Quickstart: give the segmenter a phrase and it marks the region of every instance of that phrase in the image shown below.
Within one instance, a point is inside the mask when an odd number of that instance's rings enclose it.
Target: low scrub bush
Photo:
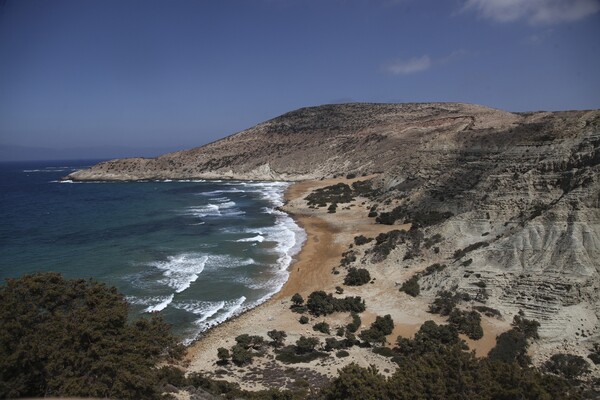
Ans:
[[[410,279],[403,283],[399,290],[413,297],[415,297],[419,295],[420,291],[420,286],[418,282],[419,278],[418,274],[410,278]]]
[[[351,333],[355,333],[360,327],[361,323],[361,319],[359,315],[357,313],[353,312],[352,314],[351,312],[352,322],[350,323],[346,326],[346,330]]]
[[[368,270],[363,268],[355,268],[353,267],[348,270],[348,272],[344,280],[344,284],[348,286],[360,286],[367,283],[371,280],[370,274]]]
[[[479,313],[475,311],[465,311],[454,309],[449,316],[449,323],[456,328],[459,332],[467,335],[470,339],[477,340],[483,338],[483,330],[481,326],[481,317]]]
[[[335,353],[336,357],[341,358],[347,357],[351,354],[347,351],[345,350],[340,350]]]
[[[342,299],[334,298],[332,294],[327,294],[323,291],[315,291],[309,295],[306,305],[310,313],[316,316],[327,315],[336,312],[363,312],[365,309],[365,304],[361,297],[355,296],[357,297],[348,296]]]
[[[583,357],[571,354],[554,354],[544,365],[547,370],[553,373],[564,377],[571,380],[580,378],[581,376],[590,372],[589,364]]]
[[[316,331],[327,334],[331,333],[330,332],[330,327],[328,323],[324,322],[319,322],[313,326],[313,330]]]
[[[502,316],[501,312],[499,310],[486,306],[481,305],[479,306],[474,306],[473,308],[477,311],[481,313],[486,316],[496,318],[501,318]]]
[[[445,269],[447,266],[446,264],[442,264],[436,263],[429,266],[423,271],[421,275],[423,276],[427,276],[432,275]]]

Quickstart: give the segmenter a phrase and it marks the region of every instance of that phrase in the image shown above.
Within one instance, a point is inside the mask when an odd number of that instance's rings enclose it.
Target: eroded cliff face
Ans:
[[[299,180],[320,178],[343,174],[380,174],[372,182],[371,200],[380,213],[397,209],[408,215],[450,212],[451,217],[422,228],[425,238],[440,234],[440,240],[430,248],[422,247],[411,257],[403,259],[410,245],[398,245],[391,258],[399,261],[390,267],[418,269],[435,262],[446,263],[448,268],[420,279],[422,295],[432,298],[442,289],[469,292],[476,302],[498,309],[507,317],[520,311],[541,322],[540,357],[549,352],[566,351],[583,355],[600,336],[600,111],[512,113],[471,105],[448,103],[386,105],[360,104],[321,106],[294,111],[209,145],[150,159],[130,159],[110,161],[70,175],[73,180],[217,179]],[[395,223],[412,222],[409,217]]]
[[[509,317],[523,311],[527,317],[540,321],[540,340],[534,353],[541,360],[555,352],[569,352],[586,356],[594,343],[600,339],[600,111],[522,114],[501,130],[478,129],[476,123],[467,130],[429,132],[431,140],[416,147],[410,160],[401,162],[373,182],[382,192],[376,199],[379,212],[401,210],[403,214],[452,213],[452,217],[422,229],[424,237],[442,236],[440,242],[430,249],[421,247],[417,257],[404,258],[413,244],[398,246],[391,255],[401,267],[419,269],[435,262],[449,265],[442,271],[420,278],[422,294],[433,299],[440,290],[470,293],[474,304],[484,304]],[[396,222],[412,222],[407,217]]]

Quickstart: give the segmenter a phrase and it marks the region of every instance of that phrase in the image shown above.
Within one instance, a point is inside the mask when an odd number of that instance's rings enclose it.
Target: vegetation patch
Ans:
[[[337,184],[317,189],[310,194],[305,198],[309,206],[318,206],[325,203],[348,203],[354,200],[353,191],[346,183],[339,183]]]
[[[155,367],[159,361],[168,358],[181,358],[184,349],[170,332],[170,327],[157,315],[132,321],[128,320],[128,306],[124,298],[115,288],[90,280],[68,280],[56,273],[39,273],[15,279],[7,279],[6,285],[0,287],[0,398],[35,397],[98,397],[132,399],[160,399],[159,370]]]
[[[580,378],[581,376],[590,372],[589,364],[583,357],[571,354],[554,354],[544,365],[548,371],[561,376],[567,379],[571,380]]]
[[[327,334],[331,333],[330,332],[330,327],[328,323],[324,322],[319,322],[313,326],[313,330],[319,332]]]
[[[512,323],[513,327],[512,329],[499,335],[496,342],[496,346],[488,353],[488,359],[508,363],[517,363],[524,368],[529,365],[531,361],[527,353],[529,345],[528,339],[535,339],[539,338],[537,331],[539,326],[539,322],[532,320],[528,320],[519,316],[515,316]]]
[[[360,327],[361,323],[361,319],[360,317],[357,313],[353,312],[351,314],[352,320],[353,321],[346,326],[346,330],[351,333],[355,333]]]
[[[416,274],[408,280],[403,283],[399,290],[413,297],[415,297],[419,295],[420,291],[420,287],[418,282],[419,278],[419,274]]]
[[[376,242],[370,252],[372,253],[372,262],[376,263],[385,260],[392,250],[394,250],[398,244],[408,244],[408,249],[404,259],[412,259],[420,253],[420,247],[423,236],[422,232],[418,229],[411,228],[408,232],[405,230],[395,230],[388,232],[379,234],[375,239]]]
[[[466,255],[468,253],[477,249],[489,246],[489,243],[485,241],[480,241],[482,242],[477,242],[470,245],[469,245],[463,249],[457,250],[455,251],[453,256],[455,259],[459,259]]]
[[[412,211],[407,209],[406,206],[399,206],[388,212],[382,212],[376,217],[376,222],[381,224],[392,225],[399,220],[403,223],[410,223],[418,227],[424,227],[436,225],[452,217],[453,213],[446,211],[447,212],[431,211]]]
[[[354,237],[354,244],[358,246],[366,244],[374,240],[372,239],[374,238],[368,238],[363,235],[359,235],[359,236]]]
[[[448,316],[460,301],[464,299],[469,300],[465,297],[469,295],[461,293],[453,293],[449,291],[443,290],[438,293],[438,294],[431,305],[429,307],[429,312],[435,314],[439,314],[443,316]]]
[[[481,305],[479,306],[475,306],[472,308],[486,316],[494,318],[501,318],[502,316],[501,312],[499,310],[486,306]]]
[[[348,296],[342,299],[334,298],[332,294],[328,294],[323,291],[315,291],[309,295],[306,305],[310,313],[318,317],[318,316],[331,314],[335,312],[363,312],[365,309],[365,303],[360,296]]]
[[[421,274],[421,276],[428,276],[444,270],[447,266],[446,264],[442,264],[436,263],[427,267]]]
[[[370,274],[368,270],[363,268],[357,268],[353,267],[348,270],[348,272],[344,280],[344,284],[348,286],[359,286],[363,285],[367,283],[371,280]]]
[[[361,332],[359,336],[362,340],[370,344],[385,344],[386,336],[393,332],[394,324],[392,319],[389,314],[383,317],[377,316],[375,321],[372,323],[370,328]]]
[[[276,359],[285,363],[291,363],[310,362],[322,357],[328,357],[327,353],[317,351],[315,348],[319,344],[319,340],[314,337],[309,337],[301,336],[296,342],[296,344],[288,346],[276,351]]]
[[[449,315],[449,323],[456,328],[458,332],[466,334],[470,339],[477,340],[483,338],[483,330],[481,326],[481,317],[479,313],[475,311],[463,311],[455,308]]]

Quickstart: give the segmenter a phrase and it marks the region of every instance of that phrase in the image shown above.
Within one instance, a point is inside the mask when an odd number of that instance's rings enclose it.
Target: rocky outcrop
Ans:
[[[600,337],[600,111],[583,111],[512,113],[479,106],[453,103],[423,104],[348,104],[306,108],[291,112],[224,139],[199,148],[164,155],[155,159],[129,159],[109,161],[70,175],[67,179],[80,180],[208,179],[304,180],[350,174],[362,175],[379,174],[372,181],[373,194],[370,199],[380,213],[400,209],[402,215],[426,215],[430,213],[446,213],[452,217],[421,228],[425,238],[441,235],[441,240],[433,246],[403,259],[407,247],[398,246],[392,255],[400,267],[419,268],[437,261],[448,264],[448,268],[421,278],[422,294],[433,298],[442,288],[470,293],[474,301],[499,310],[508,317],[520,311],[541,322],[542,350],[578,352],[583,355]]]

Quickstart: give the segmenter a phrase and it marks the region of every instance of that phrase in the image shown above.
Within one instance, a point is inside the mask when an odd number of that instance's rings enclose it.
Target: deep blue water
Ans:
[[[281,201],[287,183],[217,181],[102,183],[59,183],[59,179],[72,171],[95,163],[90,161],[68,162],[0,163],[0,281],[38,271],[57,271],[70,278],[93,278],[117,287],[131,302],[133,315],[159,310],[174,327],[176,332],[189,341],[205,329],[263,301],[279,289],[288,277],[287,269],[293,254],[299,250],[305,235],[289,216],[274,209]]]

